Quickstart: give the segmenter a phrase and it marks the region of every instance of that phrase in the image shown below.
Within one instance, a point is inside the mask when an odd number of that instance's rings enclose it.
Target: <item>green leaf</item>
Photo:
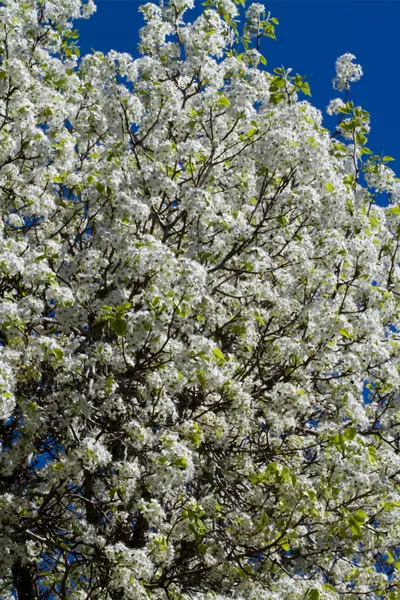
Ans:
[[[265,321],[261,315],[260,315],[258,311],[255,311],[254,315],[256,319],[260,324],[265,325]]]
[[[98,182],[97,184],[96,182],[96,189],[98,193],[103,193],[105,189],[105,187],[102,183]]]
[[[267,524],[268,526],[268,520],[269,522],[268,515],[264,512],[266,511],[262,511],[261,514],[259,525],[260,529],[264,528]]]
[[[263,483],[267,481],[268,481],[268,474],[265,472],[259,474],[255,473],[251,473],[249,476],[249,480],[254,484],[252,485],[258,485],[259,483]]]
[[[222,351],[218,348],[214,348],[212,351],[213,354],[215,358],[216,358],[220,361],[225,361],[225,356]]]
[[[376,463],[376,448],[373,446],[369,446],[368,449],[368,453],[369,459],[372,465],[375,461]]]
[[[113,307],[107,305],[103,305],[101,308],[102,313],[103,312],[112,313],[114,311]]]
[[[319,600],[320,598],[320,593],[318,589],[314,588],[312,589],[310,589],[307,595],[307,599],[310,600]]]
[[[328,182],[326,182],[325,187],[328,192],[332,192],[334,191],[334,187],[332,183]]]
[[[342,328],[337,332],[340,334],[344,337],[348,339],[352,338],[351,337],[351,335],[347,329],[343,328]]]
[[[357,431],[355,427],[349,427],[351,428],[346,429],[344,433],[345,438],[350,441],[354,439],[357,433]]]
[[[307,83],[309,82],[304,82],[300,87],[301,91],[306,95],[311,97],[311,93],[309,84]]]
[[[62,349],[60,348],[53,348],[52,351],[53,355],[59,360],[62,360],[64,353]]]
[[[116,317],[117,319],[121,319],[122,317],[131,306],[132,305],[128,302],[127,302],[122,305],[116,307]]]
[[[180,457],[176,459],[174,463],[179,469],[184,470],[187,468],[187,463],[188,465],[186,458],[182,457]]]
[[[63,470],[64,468],[64,463],[60,462],[58,462],[53,464],[53,470]]]
[[[367,520],[368,520],[368,515],[362,509],[358,509],[353,516],[358,522],[363,523]]]
[[[361,155],[368,154],[368,155],[372,153],[372,152],[369,148],[365,147],[362,147],[360,151],[360,153]]]
[[[267,61],[265,57],[262,55],[259,56],[260,62],[260,63],[264,65],[265,66],[267,65]]]
[[[351,531],[355,536],[359,536],[361,532],[361,525],[359,521],[352,517],[350,517],[348,521]]]
[[[111,325],[113,329],[118,336],[124,336],[127,330],[127,321],[124,319],[116,319],[112,321]]]
[[[387,214],[399,215],[400,213],[400,204],[399,204],[394,207],[390,209],[388,209]]]
[[[356,134],[356,140],[358,144],[363,145],[367,142],[367,137],[360,133]]]
[[[290,545],[287,540],[282,540],[281,545],[282,548],[286,551],[290,551]]]
[[[221,106],[229,107],[230,105],[230,101],[224,96],[220,96],[218,100],[218,105]]]
[[[270,90],[273,92],[277,91],[280,89],[285,87],[285,81],[280,77],[278,76],[273,78]]]
[[[324,584],[323,587],[324,590],[330,591],[336,593],[337,593],[335,588],[330,584]]]
[[[202,520],[200,519],[195,519],[189,524],[189,529],[195,534],[196,538],[203,536],[205,533],[205,526]]]
[[[3,70],[1,70],[0,73],[0,80],[5,78],[7,76],[7,72]]]
[[[277,105],[278,104],[285,99],[285,98],[284,94],[276,93],[271,89],[272,96],[271,94],[270,100],[271,104]]]
[[[206,377],[203,370],[201,369],[199,370],[197,370],[197,378],[199,383],[201,387],[205,387],[206,383]]]
[[[392,551],[388,550],[387,553],[387,557],[386,559],[387,563],[391,564],[394,563],[395,559],[394,555]]]
[[[101,314],[94,322],[93,326],[99,326],[98,332],[99,331],[100,331],[107,321],[111,321],[114,319],[113,315],[109,314]]]
[[[56,183],[62,184],[63,182],[63,178],[59,176],[54,176],[53,178],[53,182]]]
[[[346,184],[352,184],[354,181],[354,176],[352,174],[348,174],[343,178],[343,182]]]
[[[379,227],[380,223],[379,219],[376,217],[372,215],[369,217],[369,221],[372,227]]]
[[[278,223],[282,226],[283,226],[287,225],[288,221],[287,217],[285,216],[279,216],[277,219]]]
[[[112,392],[112,387],[114,382],[114,378],[113,375],[111,375],[107,377],[105,381],[105,387],[107,392],[110,393]]]
[[[394,161],[395,159],[393,157],[389,156],[384,156],[382,160],[385,162]]]

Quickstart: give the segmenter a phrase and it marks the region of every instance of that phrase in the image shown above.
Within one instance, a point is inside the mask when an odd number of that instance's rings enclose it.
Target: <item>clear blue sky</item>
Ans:
[[[400,175],[400,104],[398,95],[400,90],[400,0],[270,0],[263,3],[280,22],[276,32],[279,41],[265,40],[262,50],[268,61],[267,68],[271,70],[282,65],[308,77],[312,94],[311,102],[323,111],[331,98],[337,95],[331,86],[336,58],[347,51],[353,53],[364,70],[363,79],[352,86],[351,99],[371,113],[371,132],[368,146],[375,152],[393,156],[397,160],[389,165]],[[77,25],[81,33],[80,43],[82,53],[90,52],[90,47],[105,52],[111,49],[127,52],[137,57],[138,30],[143,24],[137,8],[143,3],[139,0],[97,0],[97,13],[87,21],[78,20]],[[333,128],[337,118],[325,117],[325,127]],[[189,19],[193,21],[202,2],[196,1],[197,9],[187,13]]]

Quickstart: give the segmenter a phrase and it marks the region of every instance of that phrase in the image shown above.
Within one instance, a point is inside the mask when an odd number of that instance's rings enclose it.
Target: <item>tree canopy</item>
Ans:
[[[308,82],[282,67],[270,73],[260,52],[261,37],[275,37],[276,20],[259,3],[244,7],[229,0],[207,0],[203,13],[191,22],[184,15],[194,0],[170,0],[164,5],[144,4],[139,58],[113,51],[80,57],[73,20],[94,12],[92,0],[1,0],[0,5],[0,419],[0,598],[24,600],[334,600],[338,598],[399,598],[396,551],[400,538],[399,374],[400,220],[400,184],[384,158],[368,150],[369,114],[349,100],[349,86],[363,74],[351,53],[338,58],[334,86],[341,97],[332,99],[327,111],[339,117],[333,134],[322,126],[322,113],[310,104]],[[383,191],[389,199],[386,209],[375,202]]]

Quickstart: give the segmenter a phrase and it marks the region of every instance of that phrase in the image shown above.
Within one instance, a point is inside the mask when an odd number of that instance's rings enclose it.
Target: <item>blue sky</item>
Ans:
[[[351,88],[351,99],[371,114],[371,132],[368,145],[375,153],[390,155],[397,160],[389,165],[400,175],[400,104],[398,95],[400,90],[400,36],[399,32],[400,14],[400,0],[270,0],[264,3],[266,7],[280,22],[276,32],[279,41],[265,40],[262,50],[268,62],[267,68],[271,70],[279,66],[292,67],[294,71],[308,77],[312,95],[311,102],[324,111],[330,99],[338,95],[332,88],[331,83],[335,73],[334,66],[337,57],[346,52],[352,52],[364,69],[364,77]],[[97,0],[97,13],[87,21],[80,21],[76,23],[81,33],[80,44],[82,53],[89,52],[91,48],[105,52],[111,49],[128,52],[137,57],[138,30],[142,25],[142,20],[137,8],[143,3],[139,0]],[[333,130],[337,118],[324,117],[325,126]],[[190,20],[194,19],[198,9],[187,13]],[[201,7],[201,2],[196,2],[197,7]]]

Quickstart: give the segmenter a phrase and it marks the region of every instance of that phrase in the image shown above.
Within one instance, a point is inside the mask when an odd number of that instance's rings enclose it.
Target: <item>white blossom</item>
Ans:
[[[258,43],[264,34],[273,38],[276,21],[261,3],[243,8],[231,0],[212,1],[189,22],[192,0],[174,0],[144,4],[139,58],[115,51],[78,57],[74,19],[90,16],[95,5],[78,0],[5,0],[0,7],[0,449],[0,598],[44,599],[52,597],[109,600],[290,600],[383,597],[393,600],[398,580],[394,553],[399,541],[399,288],[399,181],[384,155],[381,159],[366,148],[370,115],[348,98],[349,86],[363,74],[350,53],[338,58],[334,85],[344,95],[329,102],[327,114],[339,115],[335,136],[323,127],[323,114],[303,98],[309,88],[291,69],[267,72]],[[373,202],[379,191],[391,195],[388,209]],[[245,19],[243,39],[238,20]]]

